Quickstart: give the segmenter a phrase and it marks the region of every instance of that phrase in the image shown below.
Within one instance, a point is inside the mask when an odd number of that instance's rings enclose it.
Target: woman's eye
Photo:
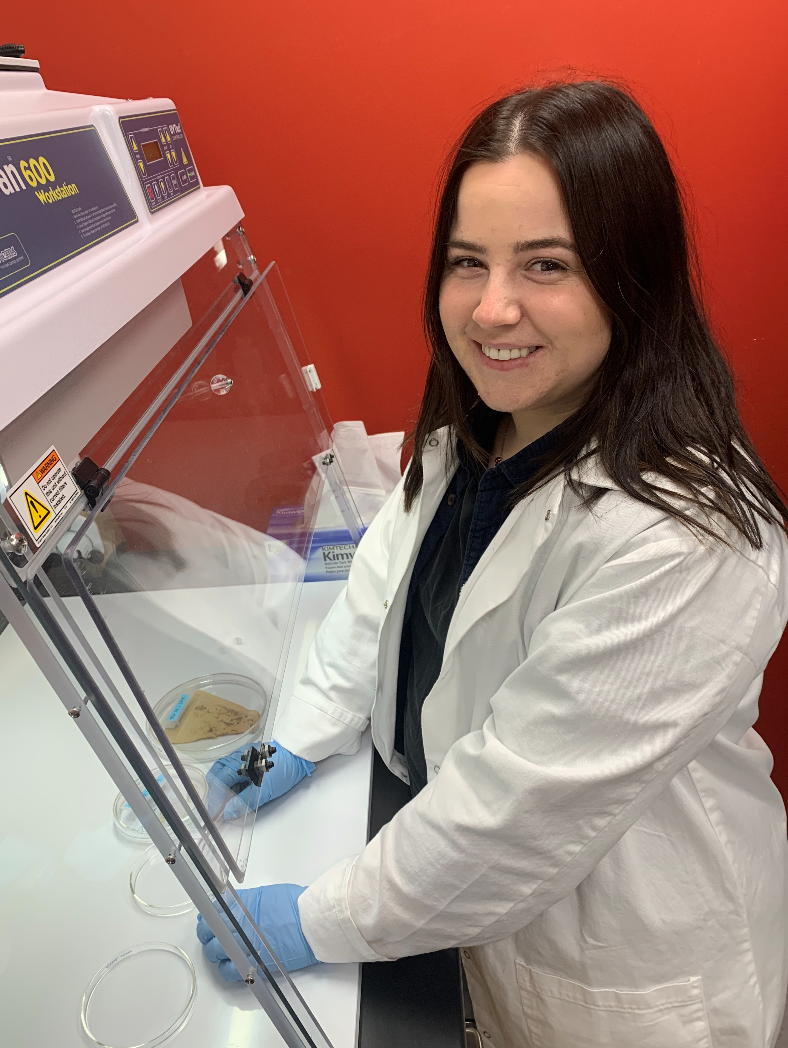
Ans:
[[[452,269],[467,270],[473,270],[482,268],[482,263],[477,259],[470,257],[459,257],[448,260],[448,267]]]
[[[542,274],[553,274],[566,272],[567,268],[564,264],[554,259],[537,259],[532,262],[529,268],[538,273]]]

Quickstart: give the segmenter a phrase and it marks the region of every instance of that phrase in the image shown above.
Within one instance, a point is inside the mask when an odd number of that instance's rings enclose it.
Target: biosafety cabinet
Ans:
[[[329,445],[330,422],[276,266],[260,266],[243,232],[241,207],[230,187],[204,187],[181,117],[170,99],[124,101],[47,91],[36,64],[7,49],[0,69],[0,609],[0,709],[2,713],[0,852],[0,1006],[3,1043],[16,1048],[159,1045],[173,1037],[195,1048],[281,1045],[348,1048],[355,1043],[359,987],[358,966],[319,966],[289,978],[266,953],[260,930],[235,920],[228,905],[239,885],[309,881],[365,844],[371,752],[368,742],[355,758],[332,758],[287,798],[254,815],[279,701],[303,667],[306,647],[335,596],[363,526]],[[243,747],[246,754],[250,798],[230,820],[223,815],[228,797],[206,776],[215,760]],[[203,957],[194,929],[199,909],[246,981],[226,985]]]

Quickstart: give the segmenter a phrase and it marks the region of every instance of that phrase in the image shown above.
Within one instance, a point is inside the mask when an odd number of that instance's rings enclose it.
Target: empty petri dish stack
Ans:
[[[178,916],[194,910],[195,906],[157,848],[152,846],[138,858],[131,870],[129,881],[132,897],[137,906],[145,912],[154,916]]]
[[[101,1048],[155,1048],[172,1038],[184,1028],[193,1011],[196,995],[196,974],[190,958],[181,950],[170,944],[159,942],[145,942],[124,950],[102,967],[92,979],[83,996],[81,1011],[82,1026],[89,1039]]]
[[[113,819],[118,832],[125,838],[135,843],[150,844],[150,837],[123,795],[119,793],[115,799],[113,806]],[[185,771],[203,801],[208,797],[208,786],[205,774],[199,767],[183,762]],[[157,780],[180,817],[189,825],[190,821],[185,808],[166,781],[164,775],[159,773]],[[178,784],[180,778],[170,764],[164,764],[172,779]],[[184,797],[188,799],[185,789],[181,784],[179,788]],[[138,786],[142,789],[141,783],[136,780]],[[141,791],[147,796],[147,791]]]
[[[154,707],[154,712],[172,745],[187,759],[198,762],[216,759],[229,754],[247,742],[255,740],[261,734],[268,705],[268,696],[262,686],[252,678],[230,673],[219,673],[189,680],[168,692]],[[147,733],[160,751],[162,749],[149,724]]]

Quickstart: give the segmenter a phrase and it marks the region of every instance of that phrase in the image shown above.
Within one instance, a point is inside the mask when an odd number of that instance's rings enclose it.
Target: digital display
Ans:
[[[142,151],[146,161],[150,163],[163,159],[163,155],[158,140],[153,140],[141,143]]]
[[[177,110],[137,114],[120,118],[120,127],[125,139],[131,161],[142,189],[148,211],[152,214],[162,208],[176,203],[185,196],[200,189],[201,185]],[[0,242],[0,256],[4,244]],[[0,179],[4,169],[0,166]]]

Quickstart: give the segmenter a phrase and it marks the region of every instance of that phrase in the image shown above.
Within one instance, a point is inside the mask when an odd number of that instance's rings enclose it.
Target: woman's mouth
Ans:
[[[496,370],[509,370],[523,366],[527,360],[544,347],[540,345],[522,346],[511,346],[501,347],[475,342],[483,358],[484,364]]]

